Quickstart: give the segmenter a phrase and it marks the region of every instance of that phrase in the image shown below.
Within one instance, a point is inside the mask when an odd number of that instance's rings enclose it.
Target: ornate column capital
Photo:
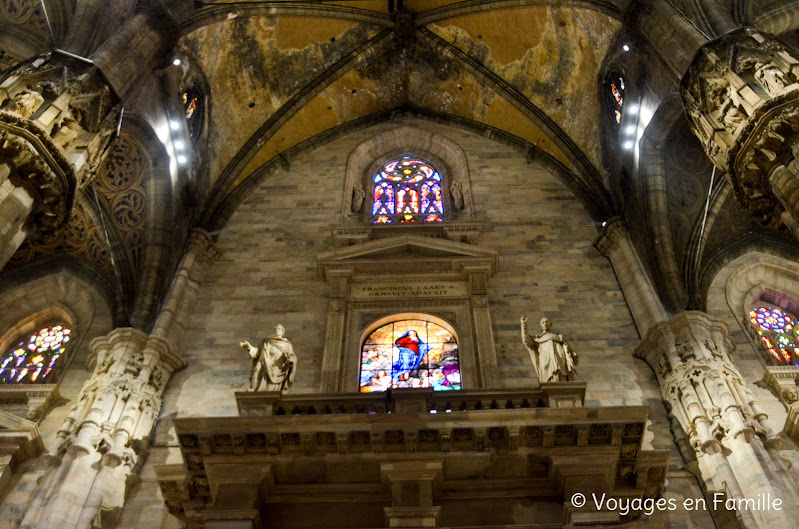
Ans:
[[[611,252],[617,248],[620,239],[629,237],[625,221],[620,217],[612,217],[606,221],[603,231],[594,242],[594,246],[604,255],[608,257]]]
[[[53,233],[68,219],[73,205],[78,179],[75,169],[45,130],[39,125],[14,112],[0,111],[0,166],[5,166],[5,170],[0,169],[14,186],[23,188],[33,200],[30,212],[25,222],[29,236],[38,237]]]
[[[732,185],[736,197],[755,219],[766,225],[777,225],[784,205],[769,179],[775,169],[788,163],[793,156],[792,151],[799,137],[799,52],[750,27],[743,27],[730,32],[702,47],[681,82],[681,92],[686,114],[694,133],[715,165],[725,172]]]

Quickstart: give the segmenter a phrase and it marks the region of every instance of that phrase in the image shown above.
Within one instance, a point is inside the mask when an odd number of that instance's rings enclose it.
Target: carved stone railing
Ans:
[[[335,454],[337,463],[362,469],[357,488],[385,504],[386,525],[390,527],[413,518],[414,527],[433,526],[440,512],[435,504],[448,491],[468,487],[470,497],[493,498],[564,497],[564,518],[569,523],[596,523],[611,516],[615,524],[637,516],[575,508],[567,501],[575,491],[604,493],[616,497],[655,497],[661,494],[670,453],[641,449],[648,411],[644,406],[583,408],[584,383],[559,383],[524,390],[435,392],[428,390],[395,390],[390,394],[337,394],[281,396],[277,393],[236,393],[241,417],[178,418],[174,421],[185,465],[156,466],[162,493],[171,512],[186,519],[190,527],[211,527],[210,521],[249,519],[254,527],[264,502],[294,503],[308,501],[309,486],[313,488],[314,501],[343,501],[354,484],[330,476],[322,483],[302,469],[323,465]],[[472,482],[452,470],[463,465],[492,464],[478,454],[496,454],[510,468],[534,456],[550,468],[536,477],[507,476],[495,468],[476,490]],[[404,486],[418,492],[419,504],[402,503]],[[308,465],[292,465],[298,456]]]
[[[537,389],[499,391],[489,390],[436,391],[425,389],[397,390],[392,392],[339,394],[283,395],[277,392],[236,392],[236,398],[241,417],[295,415],[378,414],[392,413],[427,412],[432,414],[487,410],[540,408],[544,407],[557,408],[582,407],[585,394],[585,384],[577,382],[543,384]]]

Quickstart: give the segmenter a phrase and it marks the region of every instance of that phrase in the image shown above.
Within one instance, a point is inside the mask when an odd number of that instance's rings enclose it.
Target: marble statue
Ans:
[[[748,116],[742,108],[740,97],[737,92],[732,87],[728,87],[727,92],[719,108],[718,115],[719,119],[728,130],[734,133],[737,129],[748,117]]]
[[[283,391],[293,384],[296,368],[296,357],[291,342],[284,337],[286,328],[279,324],[275,328],[273,335],[264,339],[258,348],[243,340],[239,345],[247,351],[252,360],[249,391]]]
[[[544,316],[540,321],[541,333],[531,337],[528,333],[526,316],[520,316],[522,340],[530,355],[541,383],[571,381],[576,379],[575,367],[578,362],[577,354],[563,339],[563,335],[551,333],[552,322]]]
[[[360,213],[366,196],[363,186],[361,185],[353,187],[352,193],[351,208],[352,213]]]
[[[14,98],[11,104],[10,109],[24,118],[28,118],[35,113],[35,112],[44,101],[43,97],[37,92],[30,90],[24,90]]]
[[[755,67],[755,72],[754,77],[770,95],[775,96],[779,94],[783,89],[791,84],[786,74],[780,70],[777,66],[770,62],[758,62]]]
[[[73,118],[69,116],[65,116],[52,137],[53,141],[64,149],[66,149],[77,139],[80,129],[78,122]]]
[[[455,209],[459,211],[463,209],[465,204],[464,197],[461,184],[457,181],[452,183],[450,187],[450,191]]]

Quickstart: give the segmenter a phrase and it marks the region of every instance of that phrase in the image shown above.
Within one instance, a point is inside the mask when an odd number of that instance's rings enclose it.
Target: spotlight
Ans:
[[[628,108],[628,112],[635,116],[639,110],[639,105],[635,104],[633,104]]]
[[[174,147],[178,150],[182,150],[184,147],[185,146],[183,141],[182,140],[178,140],[174,142]]]
[[[177,158],[177,162],[181,165],[185,165],[187,162],[187,157],[183,155],[179,155]]]
[[[629,125],[625,130],[626,134],[631,135],[635,133],[636,129],[637,128],[633,125]]]
[[[628,44],[624,44],[622,48],[623,48],[624,52],[626,52],[630,51],[630,46]]]
[[[173,130],[178,130],[179,128],[179,123],[175,120],[170,120],[169,124],[172,131]]]
[[[179,66],[181,64],[181,60],[179,58],[175,58],[172,64],[175,66]]]
[[[605,222],[604,220],[601,224],[602,227],[605,227],[607,224],[606,220]]]
[[[633,148],[634,144],[634,142],[629,140],[623,143],[623,147],[627,150],[631,150]]]

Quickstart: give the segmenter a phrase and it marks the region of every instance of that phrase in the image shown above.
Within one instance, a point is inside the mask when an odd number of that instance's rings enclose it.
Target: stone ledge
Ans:
[[[472,244],[476,244],[484,232],[484,223],[477,221],[466,221],[457,222],[429,223],[415,223],[392,225],[338,225],[332,227],[332,235],[335,246],[346,246],[372,240],[404,235],[415,235],[436,238],[448,239],[454,241]]]
[[[468,411],[537,408],[578,408],[583,406],[586,388],[583,382],[563,382],[559,383],[546,383],[534,388],[515,390],[481,390],[435,391],[428,389],[401,389],[383,393],[339,393],[304,395],[283,395],[278,392],[235,392],[240,417],[262,417],[286,415],[316,415],[410,413],[458,413]]]

